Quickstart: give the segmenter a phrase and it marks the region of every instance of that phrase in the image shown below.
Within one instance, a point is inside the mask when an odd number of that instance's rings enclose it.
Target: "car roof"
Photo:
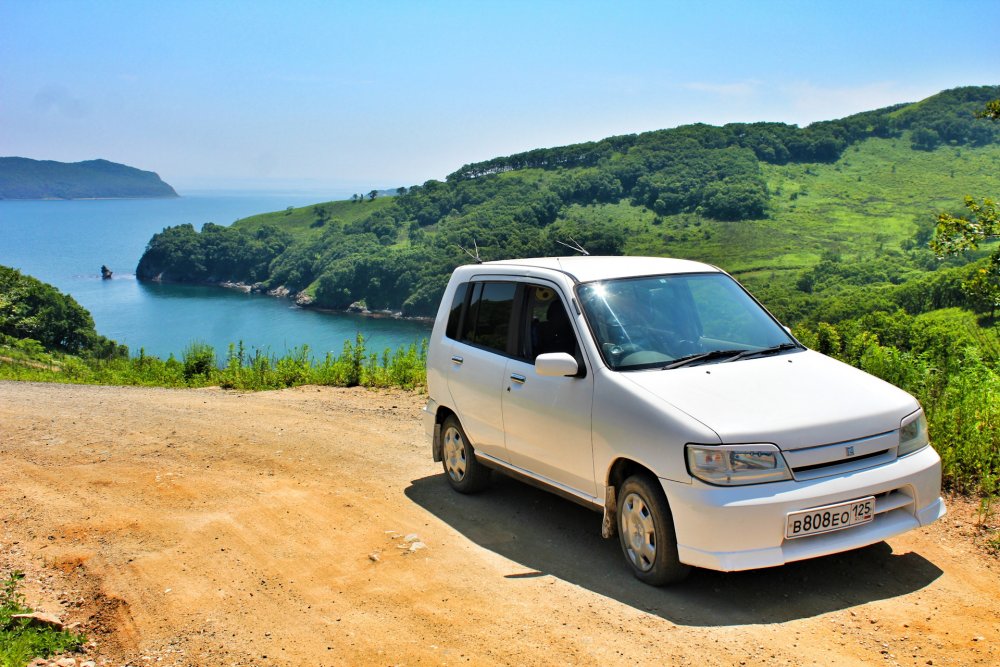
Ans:
[[[513,259],[485,262],[479,267],[512,267],[545,269],[558,271],[569,275],[578,282],[585,282],[638,276],[710,272],[719,273],[720,269],[704,263],[680,259],[655,257],[607,256],[571,256],[559,257]]]

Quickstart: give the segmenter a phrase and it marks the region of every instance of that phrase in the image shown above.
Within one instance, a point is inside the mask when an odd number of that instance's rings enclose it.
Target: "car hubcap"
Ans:
[[[621,513],[622,533],[626,546],[626,552],[633,565],[641,571],[649,571],[653,566],[656,554],[656,541],[652,515],[645,501],[638,495],[634,493],[629,493],[622,504]]]
[[[456,482],[461,482],[465,475],[466,471],[466,448],[462,437],[457,428],[450,427],[443,433],[443,448],[445,468],[449,476]]]

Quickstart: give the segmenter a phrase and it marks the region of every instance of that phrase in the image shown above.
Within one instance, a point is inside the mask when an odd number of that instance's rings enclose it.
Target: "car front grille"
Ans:
[[[861,439],[793,450],[785,450],[783,454],[796,480],[808,480],[848,473],[884,464],[895,460],[898,443],[898,435],[895,430]]]

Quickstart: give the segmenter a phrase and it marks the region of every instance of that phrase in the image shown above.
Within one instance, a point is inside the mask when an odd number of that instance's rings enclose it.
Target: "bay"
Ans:
[[[186,347],[195,341],[211,344],[221,358],[231,342],[279,355],[306,344],[314,357],[342,351],[344,340],[353,340],[360,331],[365,337],[369,352],[417,343],[429,335],[429,324],[424,322],[322,312],[299,308],[288,300],[208,286],[164,285],[136,281],[135,269],[150,237],[168,226],[189,223],[199,230],[206,221],[226,225],[250,215],[343,198],[345,193],[231,193],[207,191],[166,199],[41,201],[0,200],[0,263],[51,284],[72,296],[93,315],[98,333],[129,346],[133,355],[140,351],[165,358],[171,354],[180,357]],[[107,265],[115,273],[111,280],[101,280],[100,266]]]

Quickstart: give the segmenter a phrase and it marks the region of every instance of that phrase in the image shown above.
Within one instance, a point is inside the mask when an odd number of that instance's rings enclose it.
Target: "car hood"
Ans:
[[[773,443],[784,451],[857,439],[898,429],[902,418],[919,408],[919,404],[909,394],[875,377],[818,353],[807,350],[768,357],[644,372],[622,373],[627,380],[667,402],[716,432],[723,443]]]

